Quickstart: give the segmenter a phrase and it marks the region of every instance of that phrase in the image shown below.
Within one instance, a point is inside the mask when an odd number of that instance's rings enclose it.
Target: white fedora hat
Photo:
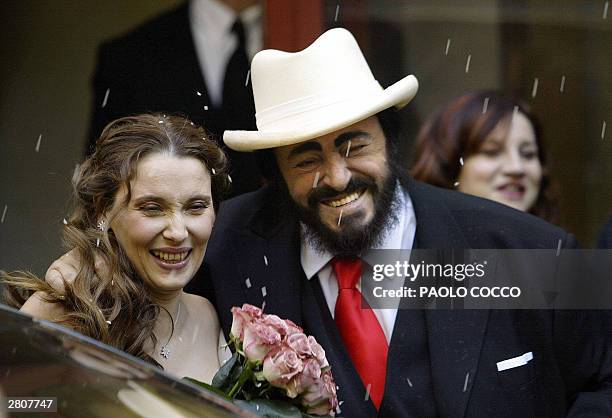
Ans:
[[[255,55],[251,67],[251,78],[255,100],[257,131],[225,131],[223,138],[229,148],[239,151],[252,151],[295,144],[318,137],[354,124],[392,106],[403,107],[414,97],[418,89],[417,79],[411,74],[385,89],[376,81],[353,35],[345,29],[335,28],[324,33],[304,50],[294,53],[275,50],[264,50]]]

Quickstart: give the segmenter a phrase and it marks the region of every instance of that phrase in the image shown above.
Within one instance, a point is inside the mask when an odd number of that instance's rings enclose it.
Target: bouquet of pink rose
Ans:
[[[302,329],[290,320],[283,320],[275,315],[264,314],[262,309],[245,303],[242,308],[232,307],[233,320],[229,344],[234,354],[220,369],[213,379],[212,386],[196,382],[232,400],[241,406],[262,416],[287,417],[334,416],[338,407],[336,388],[324,350],[317,342],[314,337],[305,335]]]

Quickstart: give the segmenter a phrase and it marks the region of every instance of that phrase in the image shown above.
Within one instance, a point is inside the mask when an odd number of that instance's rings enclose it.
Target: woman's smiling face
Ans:
[[[130,184],[132,194],[126,205],[127,188],[123,187],[117,194],[111,214],[110,228],[138,274],[153,291],[161,294],[182,289],[193,277],[201,265],[215,218],[211,189],[211,178],[208,170],[201,161],[192,157],[179,157],[165,153],[153,153],[141,159],[136,166],[136,175]]]
[[[530,121],[523,113],[519,112],[515,115],[511,115],[498,123],[489,136],[485,139],[478,152],[466,158],[465,163],[460,172],[458,190],[462,192],[494,200],[523,211],[529,211],[537,200],[542,179],[542,166],[538,156],[538,147],[534,130]]]

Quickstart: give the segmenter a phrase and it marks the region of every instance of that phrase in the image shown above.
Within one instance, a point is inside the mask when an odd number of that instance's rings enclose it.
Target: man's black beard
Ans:
[[[398,220],[399,203],[395,195],[397,184],[397,176],[391,171],[381,189],[371,178],[353,175],[346,188],[341,193],[348,195],[357,191],[368,190],[374,202],[374,217],[367,225],[355,224],[352,218],[358,220],[365,215],[360,212],[342,217],[339,231],[332,230],[320,219],[318,206],[322,200],[336,197],[340,192],[327,186],[323,186],[313,189],[308,198],[308,208],[304,208],[295,203],[287,191],[286,195],[299,218],[306,226],[303,239],[309,242],[311,246],[321,253],[326,251],[336,256],[347,256],[363,254],[368,250],[382,243],[388,230],[395,226]]]

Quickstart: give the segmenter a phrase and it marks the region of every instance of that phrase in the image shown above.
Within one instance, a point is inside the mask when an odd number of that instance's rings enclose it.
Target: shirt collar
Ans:
[[[398,249],[402,248],[402,244],[404,232],[407,226],[407,216],[412,207],[409,195],[405,194],[401,186],[398,181],[395,192],[394,199],[397,199],[398,213],[398,221],[395,226],[386,232],[384,239],[379,245],[372,248],[373,250],[384,249]],[[311,242],[303,240],[305,225],[301,223],[301,263],[306,276],[309,280],[313,277],[331,261],[334,255],[326,251],[320,252],[312,246]],[[369,251],[361,257],[367,262],[371,252]]]
[[[261,20],[262,12],[262,8],[259,4],[255,4],[243,10],[240,14],[240,17],[243,22],[248,25],[254,24]]]
[[[228,35],[237,16],[233,10],[222,2],[215,0],[193,0],[191,4],[191,16],[196,26],[203,28],[210,28],[214,27],[222,30],[215,30],[207,31],[207,35],[221,37]],[[254,4],[241,12],[239,16],[243,23],[248,26],[255,25],[261,19],[262,11],[261,5]]]

